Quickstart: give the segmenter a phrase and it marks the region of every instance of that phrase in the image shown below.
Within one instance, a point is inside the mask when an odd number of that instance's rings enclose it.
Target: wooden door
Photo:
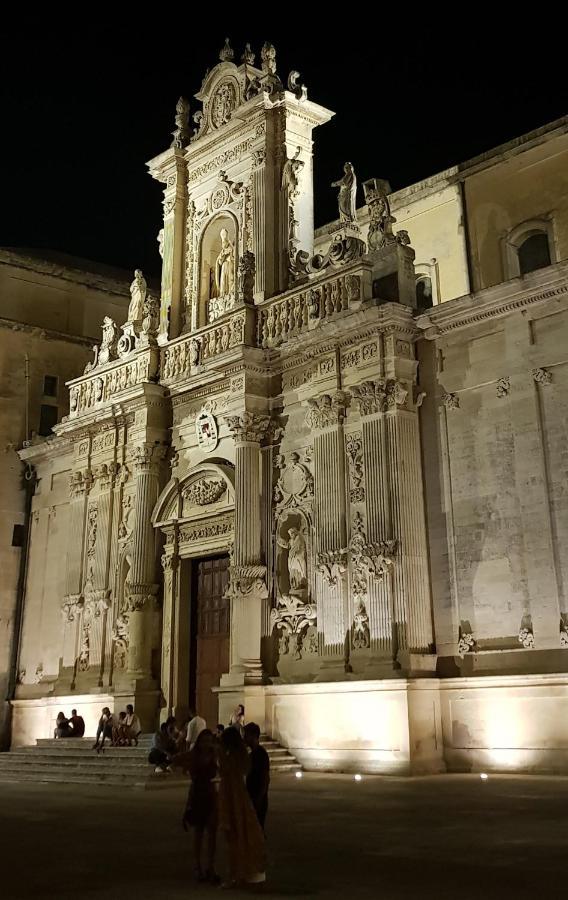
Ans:
[[[196,570],[196,599],[197,603],[196,644],[196,702],[197,712],[206,720],[208,728],[215,730],[218,720],[218,697],[210,688],[219,685],[221,674],[229,672],[229,652],[230,644],[229,631],[230,601],[224,596],[228,581],[229,556],[219,556],[210,559],[198,560],[194,563]]]

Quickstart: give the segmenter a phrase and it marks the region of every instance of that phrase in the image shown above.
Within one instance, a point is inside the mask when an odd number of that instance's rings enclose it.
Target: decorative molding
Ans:
[[[337,391],[333,394],[324,394],[318,398],[311,398],[307,400],[308,410],[306,416],[306,423],[309,428],[322,429],[341,425],[344,419],[346,413],[347,395],[341,391]]]
[[[310,505],[313,499],[314,487],[314,478],[306,464],[300,462],[300,454],[294,451],[289,456],[288,461],[285,455],[277,455],[274,459],[274,467],[280,472],[274,491],[274,512],[277,517],[284,509],[294,508],[302,508]]]
[[[496,384],[496,393],[497,397],[501,399],[509,395],[510,389],[510,377],[503,377],[499,378]]]
[[[316,561],[316,570],[325,580],[330,587],[336,586],[345,575],[347,568],[347,550],[327,550],[318,553]]]
[[[548,370],[544,368],[536,368],[531,371],[531,374],[535,382],[543,386],[551,384],[552,380],[552,373]]]
[[[457,393],[447,393],[447,392],[442,395],[441,400],[441,404],[448,410],[456,410],[460,409],[460,399]]]
[[[266,415],[254,413],[246,410],[240,415],[235,415],[225,416],[225,420],[234,438],[237,443],[249,442],[260,443],[266,435],[270,425],[270,417]]]
[[[368,649],[370,646],[370,637],[369,618],[365,604],[361,598],[357,603],[353,619],[352,634],[352,646],[354,650]]]
[[[357,503],[365,501],[365,489],[363,459],[363,448],[362,433],[358,431],[346,435],[345,440],[345,449],[348,461],[349,475],[349,490],[351,503]]]
[[[317,616],[316,607],[311,604],[307,604],[295,596],[281,596],[277,602],[277,606],[273,608],[270,614],[271,631],[276,630],[280,632],[279,649],[281,656],[289,655],[296,660],[302,659],[302,653],[317,653],[317,630],[315,642],[306,639],[309,630],[316,630]]]
[[[378,581],[382,581],[391,568],[393,564],[398,542],[392,539],[378,541],[374,542],[368,541],[364,528],[364,524],[361,514],[357,512],[353,520],[351,539],[349,545],[349,555],[355,571],[363,571]]]

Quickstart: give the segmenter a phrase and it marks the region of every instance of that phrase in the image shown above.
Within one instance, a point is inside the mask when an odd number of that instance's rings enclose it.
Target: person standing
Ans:
[[[229,726],[238,730],[239,734],[243,739],[244,735],[245,715],[245,709],[243,705],[239,704],[236,708],[232,714],[230,718]]]
[[[268,804],[268,793],[270,781],[270,761],[267,751],[260,745],[260,729],[257,724],[250,722],[245,727],[245,742],[250,751],[250,768],[246,780],[246,786],[257,816],[260,825],[264,832]]]
[[[189,717],[189,721],[187,726],[186,739],[187,749],[192,750],[196,743],[199,734],[207,728],[206,721],[193,710],[190,710]]]
[[[264,836],[245,785],[245,779],[249,771],[249,757],[244,743],[237,729],[232,727],[224,730],[220,740],[219,766],[221,778],[219,796],[219,823],[227,841],[229,853],[230,877],[225,886],[230,887],[240,884],[257,885],[266,881],[265,867]]]
[[[198,881],[206,881],[215,884],[220,880],[215,871],[216,838],[218,823],[218,808],[216,788],[213,781],[217,774],[217,758],[215,737],[210,730],[204,729],[199,735],[193,748],[189,754],[189,770],[191,782],[182,822],[186,831],[188,826],[194,827],[194,846],[195,874]],[[206,867],[202,866],[203,835],[207,835]]]

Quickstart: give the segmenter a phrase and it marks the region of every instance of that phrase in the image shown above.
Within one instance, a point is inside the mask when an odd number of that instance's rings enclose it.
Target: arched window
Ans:
[[[550,265],[551,259],[548,234],[541,231],[529,235],[518,248],[518,257],[520,274],[522,275]]]
[[[432,283],[430,276],[423,274],[416,275],[416,305],[418,309],[428,309],[433,306]]]
[[[556,261],[553,225],[552,220],[547,218],[525,221],[517,226],[508,233],[503,240],[503,254],[504,274],[505,280],[518,277],[548,266]]]

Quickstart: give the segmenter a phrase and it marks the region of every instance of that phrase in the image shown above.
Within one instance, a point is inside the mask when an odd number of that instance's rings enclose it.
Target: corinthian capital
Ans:
[[[156,472],[160,463],[165,457],[167,453],[167,448],[159,445],[143,445],[134,448],[132,452],[132,462],[136,473],[145,473]]]
[[[313,398],[308,400],[308,411],[306,417],[307,427],[320,429],[341,424],[345,416],[346,406],[346,395],[343,391],[338,391],[333,394],[324,394],[318,398]]]
[[[386,411],[405,405],[409,391],[399,381],[387,379],[366,380],[358,386],[352,388],[351,393],[359,408],[360,414],[363,416]]]
[[[270,426],[271,421],[269,416],[250,412],[245,410],[241,415],[236,415],[226,416],[225,419],[232,434],[236,442],[251,442],[260,443],[265,437]]]

